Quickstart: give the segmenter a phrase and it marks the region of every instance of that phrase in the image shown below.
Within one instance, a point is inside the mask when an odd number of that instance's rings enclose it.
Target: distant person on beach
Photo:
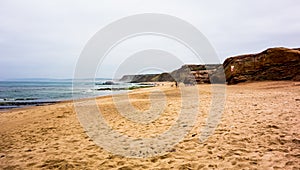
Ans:
[[[176,89],[178,86],[178,84],[176,80],[175,83]]]

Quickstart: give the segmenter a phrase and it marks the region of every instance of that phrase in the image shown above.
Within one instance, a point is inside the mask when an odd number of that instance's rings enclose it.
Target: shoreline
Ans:
[[[0,111],[18,108],[21,108],[35,106],[48,105],[58,103],[63,101],[67,101],[88,98],[92,98],[126,92],[126,91],[141,88],[151,87],[154,85],[148,84],[117,83],[111,84],[107,84],[102,83],[96,86],[92,87],[87,87],[84,85],[80,85],[79,89],[73,89],[71,81],[58,81],[60,80],[52,81],[45,81],[45,84],[35,80],[21,81],[15,80],[13,81],[0,81],[1,98],[0,99]],[[97,82],[87,82],[83,81],[84,83],[93,84],[97,84]]]
[[[92,139],[88,136],[78,120],[73,101],[67,101],[50,105],[18,109],[12,109],[0,115],[0,169],[49,169],[58,168],[82,169],[86,168],[95,169],[164,169],[209,169],[213,168],[218,169],[267,169],[271,167],[282,169],[299,169],[300,117],[298,113],[300,102],[300,87],[297,83],[289,81],[269,81],[267,82],[255,82],[226,86],[226,103],[222,117],[214,133],[203,143],[199,142],[200,130],[205,124],[211,102],[211,88],[210,84],[197,85],[200,96],[200,112],[195,125],[189,133],[165,155],[159,155],[147,158],[128,158],[116,155],[107,151],[94,143]],[[121,115],[115,106],[112,96],[102,96],[96,98],[97,103],[103,117],[112,128],[120,133],[137,138],[152,137],[169,129],[177,118],[177,113],[181,106],[179,89],[165,85],[152,88],[161,89],[167,96],[166,108],[155,121],[145,125],[132,122]],[[150,100],[149,95],[153,89],[138,89],[130,92],[128,97],[133,107],[142,111],[150,108]],[[116,145],[114,139],[109,142]],[[188,89],[193,87],[181,86]],[[160,108],[154,107],[154,111]]]
[[[15,101],[7,102],[0,102],[0,109],[0,113],[16,109],[33,108],[31,107],[42,106],[53,105],[59,103],[66,103],[83,100],[98,99],[98,98],[107,97],[115,95],[122,94],[128,92],[132,92],[141,89],[143,89],[152,88],[156,86],[152,86],[153,82],[148,83],[148,82],[145,83],[149,86],[135,86],[127,88],[116,88],[100,89],[96,89],[96,91],[108,91],[112,92],[117,91],[119,92],[115,94],[105,94],[97,96],[93,96],[81,98],[73,99],[51,100],[47,101],[23,101],[13,102]],[[1,108],[1,106],[2,106],[6,107],[3,105],[1,105],[5,103],[22,103],[22,105],[5,105],[8,106],[8,107],[13,106],[10,108]],[[171,82],[155,82],[153,83],[160,84],[168,84]],[[15,106],[17,107],[12,107]]]
[[[18,105],[8,105],[8,107],[11,106],[15,106],[17,107],[7,108],[1,108],[1,105],[0,106],[0,113],[3,113],[8,111],[19,110],[37,107],[42,106],[46,106],[53,105],[61,103],[73,103],[74,101],[78,101],[95,99],[95,100],[104,98],[108,97],[112,97],[114,95],[123,94],[127,92],[134,92],[140,89],[146,89],[155,87],[159,86],[164,87],[168,87],[174,83],[172,82],[149,82],[157,85],[157,86],[141,87],[137,87],[129,90],[125,90],[122,92],[114,94],[107,94],[99,96],[90,97],[74,99],[65,99],[54,101],[50,101],[34,102],[36,101],[28,102],[24,102],[25,104],[20,106]],[[224,83],[225,87],[240,85],[254,84],[261,83],[274,83],[278,82],[279,83],[290,82],[294,84],[296,86],[300,86],[300,81],[286,80],[280,80],[274,81],[270,80],[267,80],[263,81],[250,81],[244,82],[237,84],[233,84],[229,85],[225,84]],[[205,83],[203,84],[198,84],[199,86],[204,85],[212,85],[210,84]],[[19,103],[23,103],[23,100],[22,102]],[[219,84],[214,84],[217,85]],[[29,104],[32,103],[34,104]]]

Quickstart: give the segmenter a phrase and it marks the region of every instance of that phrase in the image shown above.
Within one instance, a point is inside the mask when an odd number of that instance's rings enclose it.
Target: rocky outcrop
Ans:
[[[124,75],[124,77],[123,75],[121,79],[119,79],[119,81],[124,82],[131,82],[135,76],[136,75]]]
[[[270,48],[260,53],[256,54],[243,55],[235,57],[231,57],[225,60],[223,64],[224,69],[226,77],[226,81],[230,84],[235,84],[240,82],[251,81],[274,80],[300,80],[300,49],[276,48]]]
[[[209,76],[210,83],[217,84],[225,84],[226,82],[226,77],[224,72],[224,68],[223,65],[220,65],[210,73]]]
[[[170,73],[155,74],[133,75],[124,75],[119,81],[135,83],[144,82],[162,82],[167,81],[172,82],[176,81],[178,82],[182,82],[186,84],[194,84],[199,83],[197,84],[206,83],[211,83],[211,79],[215,84],[218,80],[219,83],[224,83],[225,81],[224,71],[219,71],[219,72],[216,70],[224,70],[223,69],[222,65],[218,64],[211,64],[209,65],[184,65],[179,69],[175,70]],[[216,73],[220,74],[218,75],[218,77]]]
[[[212,79],[212,77],[216,77],[216,74],[218,69],[222,69],[222,65],[218,64],[210,64],[206,65],[185,65],[180,68],[181,69],[176,70],[171,73],[172,77],[174,77],[178,82],[182,82],[186,84],[191,84],[198,83],[196,84],[207,83],[211,83]],[[224,74],[224,72],[222,72],[223,74],[223,83],[225,83]],[[215,82],[212,83],[217,83],[213,80],[215,80],[217,79],[212,80]],[[219,83],[222,81],[218,81]]]
[[[149,74],[133,75],[125,75],[118,81],[127,82],[135,83],[146,82],[158,82],[171,81],[175,81],[169,73],[163,73],[161,74]]]
[[[180,68],[170,73],[137,75],[126,75],[121,78],[120,81],[129,82],[154,82],[173,81],[182,82],[186,84],[217,83],[224,84],[226,80],[228,84],[234,84],[247,81],[279,80],[291,80],[300,81],[300,48],[295,49],[281,48],[271,48],[257,54],[244,55],[227,58],[222,65],[218,64],[200,65],[184,65]]]
[[[145,82],[151,82],[151,81],[153,78],[158,76],[160,74],[142,74],[140,75],[130,75],[127,77],[131,78],[125,82],[129,82],[134,83]],[[123,78],[121,80],[125,78],[123,76]]]

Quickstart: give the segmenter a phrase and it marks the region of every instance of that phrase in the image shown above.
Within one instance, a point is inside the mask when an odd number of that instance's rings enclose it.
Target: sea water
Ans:
[[[126,88],[140,85],[132,83],[121,83],[121,82],[110,84],[104,83],[113,81],[109,79],[83,80],[78,80],[74,81],[71,79],[59,79],[61,80],[53,79],[28,79],[24,80],[12,80],[0,81],[0,109],[4,109],[20,107],[28,106],[33,105],[38,105],[50,103],[54,103],[60,101],[77,99],[86,98],[90,98],[100,96],[110,95],[125,92],[127,92]],[[100,90],[102,89],[107,89],[105,90]],[[113,89],[111,90],[106,90],[108,89]]]

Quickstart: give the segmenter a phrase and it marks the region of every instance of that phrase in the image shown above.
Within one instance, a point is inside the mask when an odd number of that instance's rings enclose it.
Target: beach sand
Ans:
[[[236,85],[226,86],[226,99],[224,111],[221,120],[214,133],[204,142],[199,141],[199,128],[204,128],[211,101],[211,84],[198,85],[200,97],[200,112],[195,125],[182,141],[166,154],[147,158],[131,158],[115,155],[98,146],[88,136],[80,124],[72,102],[64,102],[51,105],[9,110],[4,112],[0,112],[0,169],[120,169],[124,170],[135,169],[267,169],[300,169],[300,83],[286,81],[245,83]],[[119,132],[136,138],[151,137],[156,134],[160,134],[168,129],[176,119],[181,106],[180,91],[174,87],[167,85],[145,89],[138,89],[131,92],[129,98],[134,108],[143,111],[150,108],[150,91],[154,89],[164,91],[167,97],[165,109],[158,119],[148,125],[131,122],[120,115],[114,105],[114,100],[109,96],[97,98],[99,109],[111,127]],[[193,87],[180,87],[188,89]]]

